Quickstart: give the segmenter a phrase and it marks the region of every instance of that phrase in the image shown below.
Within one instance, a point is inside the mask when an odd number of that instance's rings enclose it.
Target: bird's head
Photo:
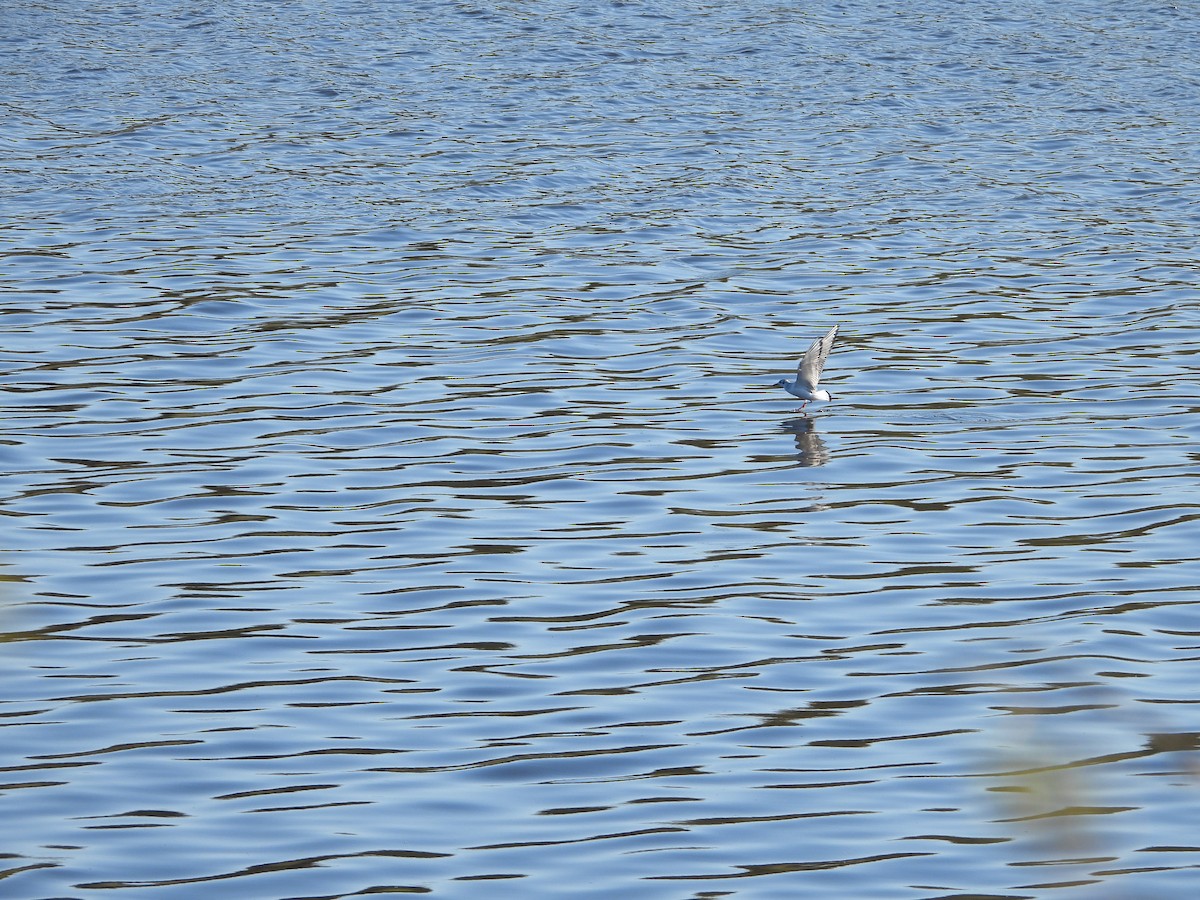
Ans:
[[[787,379],[782,378],[775,382],[774,386],[786,388],[789,383]]]

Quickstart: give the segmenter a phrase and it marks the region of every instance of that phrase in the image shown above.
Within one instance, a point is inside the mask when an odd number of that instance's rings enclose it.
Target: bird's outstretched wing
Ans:
[[[821,374],[831,349],[839,327],[835,324],[826,335],[814,341],[800,362],[797,369],[797,379],[811,391],[815,389],[820,380]]]

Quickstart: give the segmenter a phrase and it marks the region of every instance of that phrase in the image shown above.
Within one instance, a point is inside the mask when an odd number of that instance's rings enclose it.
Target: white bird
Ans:
[[[788,393],[805,401],[798,411],[802,411],[809,401],[829,401],[833,399],[831,394],[826,390],[817,388],[823,369],[839,327],[835,324],[823,337],[815,340],[797,366],[796,381],[780,379],[775,386],[784,388]]]

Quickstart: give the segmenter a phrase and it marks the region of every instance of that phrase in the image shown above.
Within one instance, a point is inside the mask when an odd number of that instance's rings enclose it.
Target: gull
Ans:
[[[831,394],[826,390],[817,388],[821,374],[837,333],[838,326],[834,325],[824,336],[814,341],[798,365],[795,382],[781,379],[774,386],[785,388],[788,393],[805,401],[797,411],[803,411],[809,400],[828,401],[833,399]]]

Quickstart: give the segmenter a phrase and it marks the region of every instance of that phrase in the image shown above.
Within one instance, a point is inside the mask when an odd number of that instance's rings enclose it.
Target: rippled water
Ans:
[[[0,720],[5,897],[310,898],[427,891],[442,897],[1191,897],[1200,864],[1195,670],[1200,641],[1196,236],[1199,14],[1186,3],[897,3],[430,3],[9,4],[1,14],[0,315],[6,408]],[[836,401],[801,413],[773,384],[832,323],[842,328],[825,376]]]

